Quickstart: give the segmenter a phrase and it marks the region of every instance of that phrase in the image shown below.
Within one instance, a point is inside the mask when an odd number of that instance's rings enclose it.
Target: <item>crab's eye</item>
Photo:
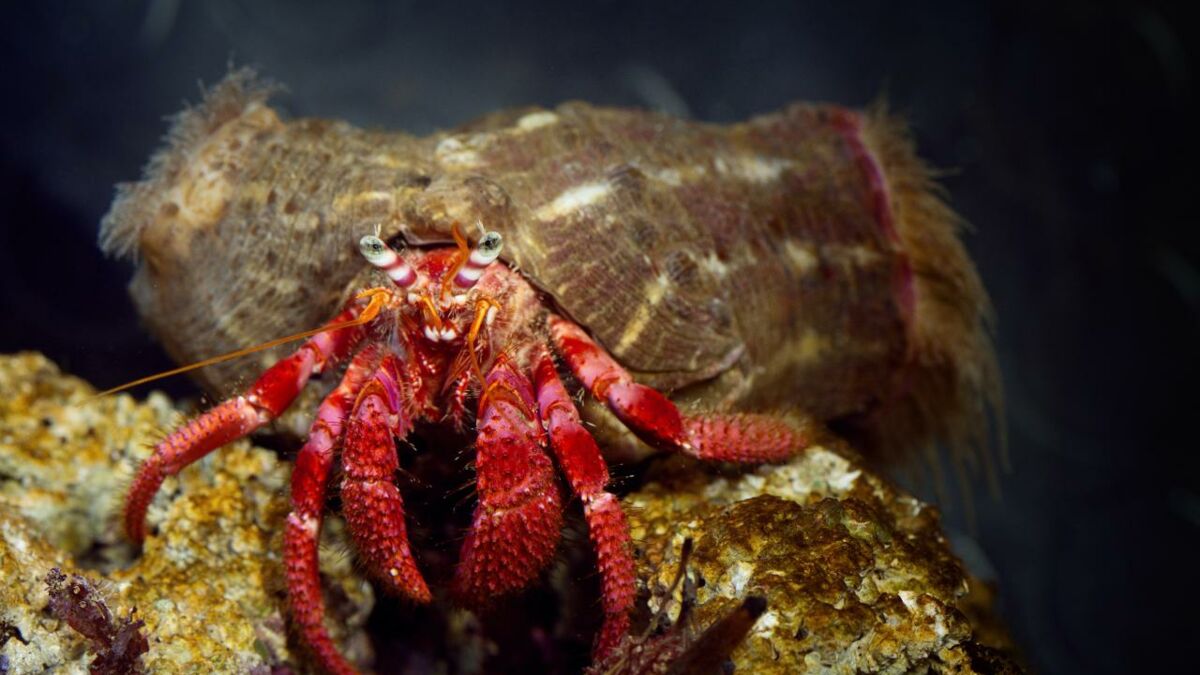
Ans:
[[[373,262],[381,256],[383,256],[387,248],[386,244],[378,237],[373,235],[366,235],[361,238],[359,244],[361,254],[369,261]]]
[[[503,246],[503,239],[499,232],[491,231],[484,234],[478,244],[477,250],[484,255],[494,258],[498,256]]]

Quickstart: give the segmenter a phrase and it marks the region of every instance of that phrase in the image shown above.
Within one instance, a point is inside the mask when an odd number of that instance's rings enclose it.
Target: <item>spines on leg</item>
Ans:
[[[284,411],[297,396],[314,372],[319,372],[328,362],[342,358],[363,336],[363,327],[356,326],[319,333],[306,341],[300,348],[265,371],[244,395],[225,401],[173,432],[157,445],[152,454],[140,467],[126,498],[124,521],[127,536],[138,545],[145,539],[145,515],[149,504],[166,476],[176,474],[186,466],[220,447],[252,432]],[[331,324],[343,323],[356,317],[362,310],[360,303],[351,300],[351,306],[334,318]]]
[[[544,350],[538,355],[535,367],[535,383],[540,414],[549,434],[551,446],[561,468],[573,490],[582,500],[590,538],[595,549],[600,573],[605,620],[595,645],[593,657],[597,662],[613,650],[630,630],[630,616],[636,593],[636,580],[629,526],[618,501],[606,488],[609,478],[609,472],[595,440],[583,426],[572,401],[558,376],[550,356]]]
[[[413,556],[407,533],[404,504],[394,480],[399,467],[394,438],[406,436],[411,429],[411,423],[404,409],[403,398],[407,389],[399,375],[402,366],[394,355],[388,355],[359,395],[356,406],[346,427],[342,457],[344,475],[341,485],[344,517],[357,549],[369,572],[389,591],[420,603],[431,602],[432,596]]]
[[[816,430],[813,423],[803,420],[794,421],[784,417],[756,414],[711,414],[685,418],[685,426],[688,442],[685,452],[706,461],[749,462],[782,462],[794,456],[812,443]]]
[[[325,611],[320,582],[318,554],[319,534],[324,512],[326,488],[336,446],[340,442],[345,420],[362,385],[373,373],[378,363],[378,350],[369,345],[360,352],[350,364],[339,386],[325,398],[318,410],[305,444],[299,453],[292,473],[291,490],[292,510],[285,524],[284,553],[290,613],[305,643],[325,670],[340,675],[348,675],[356,672],[336,649],[323,622]]]
[[[140,544],[145,538],[145,515],[150,503],[166,476],[178,473],[181,469],[212,451],[249,433],[260,426],[264,421],[259,411],[244,397],[240,396],[222,403],[177,429],[156,445],[153,454],[142,463],[127,494],[124,512],[125,533],[133,543]]]
[[[501,355],[488,374],[481,397],[477,428],[476,466],[478,502],[453,581],[453,593],[459,600],[479,606],[498,596],[516,591],[528,585],[552,558],[561,534],[562,521],[561,500],[552,462],[545,451],[545,436],[535,413],[536,403],[529,380],[505,357]]]

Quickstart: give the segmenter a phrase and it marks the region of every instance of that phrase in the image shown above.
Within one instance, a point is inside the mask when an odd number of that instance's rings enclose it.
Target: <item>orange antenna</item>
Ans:
[[[371,288],[359,293],[355,299],[370,296],[369,304],[357,318],[344,322],[329,325],[272,340],[261,344],[245,348],[135,380],[101,392],[94,395],[93,400],[143,384],[237,358],[321,333],[365,324],[373,320],[379,313],[390,291],[383,288]]]

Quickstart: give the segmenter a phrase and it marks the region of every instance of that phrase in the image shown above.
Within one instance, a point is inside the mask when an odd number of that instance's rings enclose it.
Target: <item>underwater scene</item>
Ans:
[[[1200,471],[1184,430],[1197,363],[1199,251],[1187,235],[1194,101],[1191,30],[1165,3],[1010,3],[470,3],[138,0],[127,4],[32,2],[7,10],[0,285],[0,673],[1117,673],[1185,670],[1194,591],[1176,578],[1200,562]]]

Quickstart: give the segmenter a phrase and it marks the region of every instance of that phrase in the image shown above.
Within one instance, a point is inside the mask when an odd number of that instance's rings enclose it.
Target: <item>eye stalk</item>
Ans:
[[[503,240],[501,235],[494,231],[489,231],[483,235],[455,277],[454,282],[455,288],[462,291],[472,288],[482,275],[484,269],[498,258],[503,248]]]
[[[376,235],[365,235],[359,241],[359,251],[369,263],[385,272],[396,286],[407,290],[416,280],[417,276],[415,270],[406,262],[385,242]]]

